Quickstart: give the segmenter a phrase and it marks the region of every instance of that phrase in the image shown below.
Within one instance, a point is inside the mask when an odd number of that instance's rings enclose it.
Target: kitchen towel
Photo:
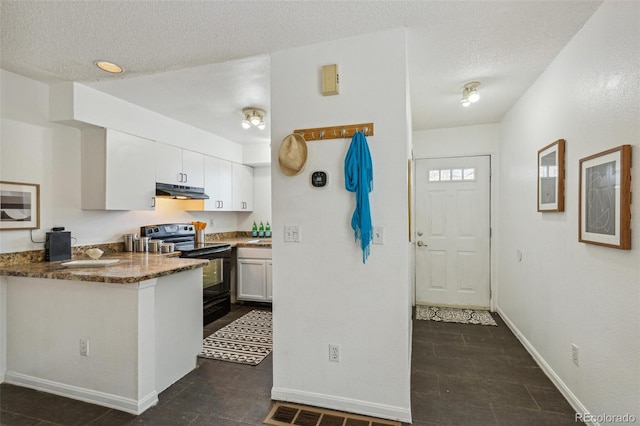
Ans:
[[[369,193],[373,188],[373,171],[370,153],[365,135],[361,132],[355,132],[345,158],[345,186],[347,190],[356,194],[356,206],[351,221],[351,225],[354,231],[355,240],[361,239],[360,245],[363,252],[363,263],[365,263],[370,253],[370,244],[372,240],[372,226],[369,199]]]

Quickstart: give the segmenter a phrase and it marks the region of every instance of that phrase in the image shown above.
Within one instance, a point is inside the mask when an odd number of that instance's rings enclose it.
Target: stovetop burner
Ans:
[[[175,250],[182,252],[181,257],[203,257],[231,250],[230,244],[222,243],[195,243],[195,229],[193,225],[188,223],[178,223],[176,224],[163,224],[144,226],[140,229],[141,236],[148,237],[152,239],[159,239],[165,242],[171,242],[175,244]]]

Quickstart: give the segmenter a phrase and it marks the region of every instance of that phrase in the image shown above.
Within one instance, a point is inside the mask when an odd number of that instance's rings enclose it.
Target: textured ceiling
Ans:
[[[600,5],[600,1],[268,1],[21,1],[1,0],[1,65],[4,69],[46,82],[78,81],[160,113],[241,143],[268,143],[270,129],[244,131],[239,125],[242,108],[248,106],[262,107],[269,112],[269,52],[393,28],[406,27],[409,35],[409,72],[414,130],[497,122],[530,85]],[[481,101],[469,108],[461,108],[459,101],[462,85],[469,80],[480,80]],[[107,59],[123,65],[127,72],[121,77],[108,77],[92,65],[96,59]]]

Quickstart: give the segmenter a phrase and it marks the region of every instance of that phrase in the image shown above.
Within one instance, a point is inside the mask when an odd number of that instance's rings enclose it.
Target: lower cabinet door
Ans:
[[[267,301],[271,302],[272,300],[272,260],[266,260],[266,297]]]
[[[237,264],[238,264],[237,291],[237,297],[239,300],[254,301],[267,301],[266,259],[245,259],[239,258]]]

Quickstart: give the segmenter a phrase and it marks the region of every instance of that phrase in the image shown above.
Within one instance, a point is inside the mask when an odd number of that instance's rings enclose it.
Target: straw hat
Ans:
[[[288,176],[294,176],[300,174],[304,169],[307,158],[307,148],[305,139],[300,134],[290,134],[283,139],[279,149],[278,158],[280,167],[283,173]]]

